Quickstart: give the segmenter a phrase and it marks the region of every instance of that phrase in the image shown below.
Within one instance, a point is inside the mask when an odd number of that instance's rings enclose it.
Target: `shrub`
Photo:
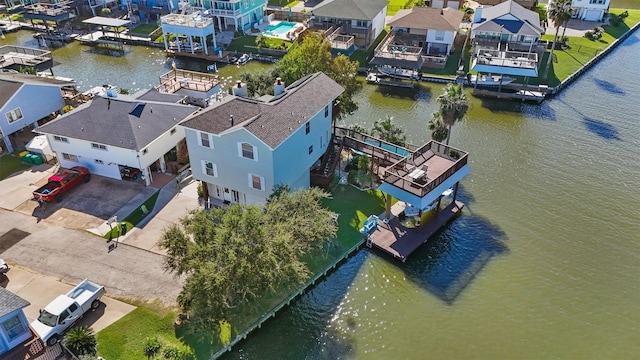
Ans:
[[[617,17],[622,21],[624,21],[629,15],[628,11],[626,10]]]
[[[95,355],[97,351],[96,347],[97,343],[96,337],[92,329],[87,326],[79,326],[71,329],[64,337],[64,345],[68,347],[70,351],[74,353],[76,356],[81,355]]]
[[[177,359],[180,353],[180,351],[177,347],[173,346],[168,346],[164,348],[162,355],[164,359]]]
[[[143,345],[143,350],[145,354],[149,359],[154,357],[159,353],[161,346],[161,344],[157,337],[148,337],[144,340]]]

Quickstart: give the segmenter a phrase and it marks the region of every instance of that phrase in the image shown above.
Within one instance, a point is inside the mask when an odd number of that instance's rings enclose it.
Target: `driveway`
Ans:
[[[20,206],[26,200],[32,198],[32,192],[38,188],[43,179],[45,180],[55,171],[56,167],[46,164],[34,166],[24,171],[16,173],[11,176],[0,181],[0,208],[9,210],[13,210]]]
[[[43,308],[51,301],[61,294],[66,293],[75,286],[58,281],[55,277],[38,274],[18,266],[13,266],[7,275],[7,280],[1,285],[31,303],[23,311],[30,323],[39,316],[39,310]],[[111,298],[107,296],[103,296],[101,300],[103,304],[98,309],[86,313],[77,325],[87,325],[93,328],[94,332],[98,332],[115,322],[136,308],[136,307]]]

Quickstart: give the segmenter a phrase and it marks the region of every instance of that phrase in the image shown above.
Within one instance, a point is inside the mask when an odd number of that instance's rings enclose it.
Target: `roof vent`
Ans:
[[[285,85],[281,78],[279,77],[277,77],[274,86],[274,96],[278,96],[284,93],[285,91]]]
[[[231,126],[234,126],[234,115],[230,115],[230,122]]]

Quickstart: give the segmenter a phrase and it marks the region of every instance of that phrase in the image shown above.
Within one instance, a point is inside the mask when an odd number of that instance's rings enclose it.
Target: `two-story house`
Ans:
[[[315,73],[299,80],[285,88],[285,84],[277,79],[274,88],[274,96],[264,96],[257,99],[247,98],[246,84],[239,83],[232,88],[235,95],[227,97],[221,102],[193,115],[181,123],[185,133],[193,177],[205,184],[205,190],[214,201],[230,203],[264,204],[276,184],[287,184],[293,189],[309,187],[311,169],[331,146],[332,124],[336,99],[345,89],[323,73]]]
[[[27,340],[33,336],[29,327],[29,323],[23,311],[24,308],[31,304],[19,296],[0,286],[0,357]]]
[[[262,22],[268,1],[266,0],[190,0],[186,1],[174,0],[169,0],[172,8],[183,14],[188,13],[194,13],[201,11],[202,17],[213,17],[215,23],[220,31],[228,29],[239,30],[248,30],[254,24]]]
[[[388,2],[387,0],[324,0],[314,7],[310,13],[309,27],[313,30],[317,30],[324,31],[325,35],[332,45],[333,49],[347,50],[352,49],[351,45],[365,49],[369,47],[384,29]]]
[[[608,9],[610,4],[610,0],[572,0],[572,7],[574,10],[573,17],[581,20],[590,21],[602,21],[604,16]],[[549,3],[553,3],[553,0],[550,0]]]
[[[0,136],[2,140],[0,152],[4,151],[13,152],[16,145],[21,147],[26,144],[12,144],[12,134],[22,130],[30,131],[38,125],[38,121],[56,112],[62,113],[65,104],[61,87],[76,85],[71,81],[64,81],[56,79],[25,74],[5,72],[0,72]]]

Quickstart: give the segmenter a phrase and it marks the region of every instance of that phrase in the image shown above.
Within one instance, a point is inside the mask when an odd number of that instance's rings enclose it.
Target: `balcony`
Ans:
[[[209,74],[190,71],[186,70],[176,69],[161,75],[159,80],[160,85],[156,87],[160,92],[171,93],[176,93],[178,90],[183,89],[189,90],[205,94],[209,92],[219,85],[218,75]]]
[[[238,9],[234,10],[220,9],[209,9],[208,11],[212,16],[233,17],[237,17],[241,16],[242,12]]]
[[[538,53],[534,53],[513,51],[504,51],[478,47],[474,53],[472,65],[472,70],[484,73],[495,73],[521,76],[538,77]]]
[[[203,17],[198,15],[194,13],[194,14],[183,15],[181,14],[172,14],[166,15],[161,17],[161,24],[166,25],[170,25],[186,27],[193,28],[204,28],[211,27],[213,22],[212,18],[208,17]]]
[[[419,46],[412,46],[406,45],[415,43],[415,40],[411,40],[398,35],[395,33],[389,33],[375,49],[373,55],[372,64],[381,65],[387,65],[409,69],[420,69],[425,61],[422,55],[423,48]]]

